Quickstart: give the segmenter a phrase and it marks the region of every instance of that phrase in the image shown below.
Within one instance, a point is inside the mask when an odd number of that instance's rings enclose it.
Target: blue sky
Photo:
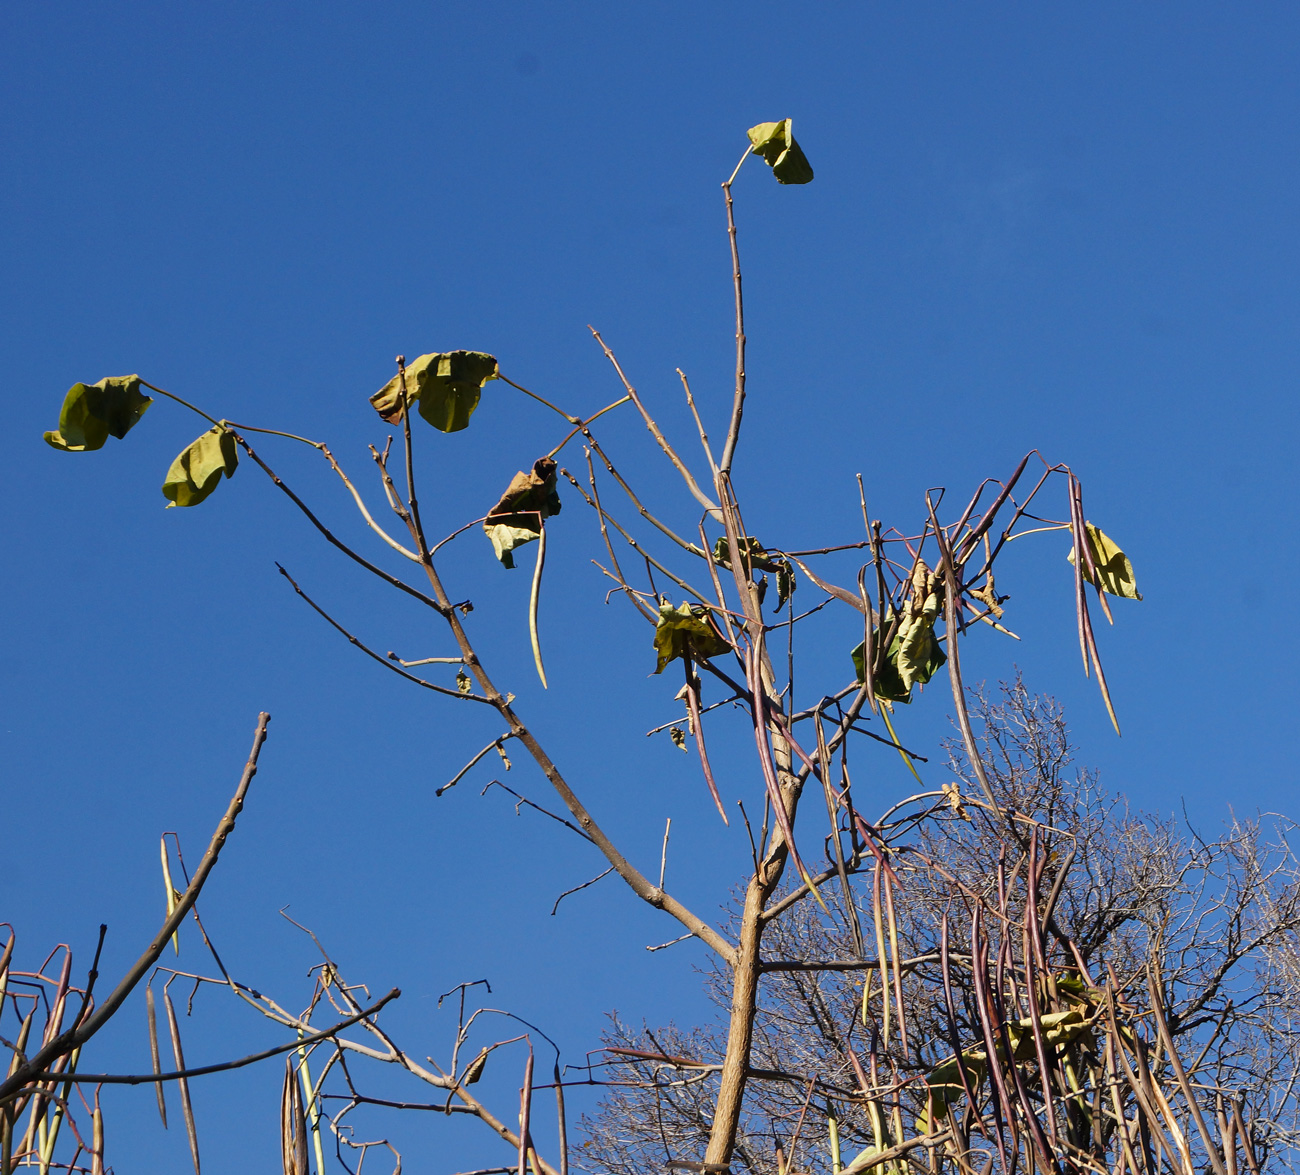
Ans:
[[[1117,741],[1078,660],[1064,540],[1042,535],[998,579],[1023,642],[971,641],[966,674],[995,681],[1021,667],[1030,686],[1063,699],[1085,761],[1134,804],[1214,827],[1228,812],[1294,811],[1296,390],[1300,315],[1300,14],[1285,4],[655,4],[48,4],[10,4],[0,16],[0,299],[10,440],[3,469],[6,639],[0,651],[1,747],[10,848],[0,907],[29,953],[69,940],[86,963],[98,922],[109,922],[108,974],[138,953],[160,915],[156,836],[174,828],[197,856],[236,779],[259,708],[274,714],[262,777],[205,901],[210,923],[244,979],[295,1003],[312,957],[278,909],[314,926],[358,980],[406,991],[393,1019],[420,1054],[445,1048],[435,996],[463,979],[491,978],[496,1002],[545,1023],[576,1060],[614,1007],[633,1022],[702,1014],[692,945],[645,955],[676,932],[606,881],[548,913],[556,894],[600,871],[591,853],[469,781],[438,801],[431,792],[498,731],[426,699],[360,657],[287,591],[272,560],[384,650],[444,654],[441,635],[328,553],[250,467],[197,511],[164,510],[158,486],[172,456],[200,430],[163,402],[126,441],[78,458],[42,444],[69,384],[133,370],[227,418],[321,436],[360,480],[383,431],[364,400],[389,377],[392,356],[465,347],[496,353],[507,374],[582,413],[615,399],[619,388],[585,327],[598,327],[669,428],[691,440],[674,368],[686,370],[717,435],[730,398],[730,276],[719,187],[756,122],[790,116],[818,175],[808,188],[779,188],[751,162],[735,187],[749,319],[751,396],[737,478],[751,529],[788,548],[857,538],[856,473],[862,472],[875,516],[914,527],[928,485],[962,496],[1034,447],[1080,473],[1089,514],[1130,552],[1144,596],[1099,637],[1125,734]],[[692,762],[642,732],[674,716],[673,685],[650,678],[649,631],[604,598],[592,521],[573,492],[553,533],[542,618],[552,690],[536,688],[526,647],[527,571],[502,572],[480,537],[452,549],[453,595],[473,597],[483,645],[597,813],[651,869],[665,816],[673,816],[678,885],[702,911],[723,900],[743,861],[734,832],[720,837]],[[558,435],[546,413],[494,384],[468,432],[428,440],[425,512],[449,530],[477,514]],[[274,1162],[278,1072],[214,1079],[195,1095],[210,1170]],[[158,1129],[147,1095],[122,1094],[110,1159],[121,1169],[184,1170],[184,1135]],[[414,1168],[450,1171],[498,1161],[493,1141],[460,1122],[392,1123]],[[693,526],[691,506],[633,419],[611,419],[600,434],[660,508]],[[267,1030],[210,1002],[187,1030],[193,1064],[268,1043]],[[259,446],[360,545],[368,541],[308,452]],[[808,655],[818,690],[843,683],[853,623],[839,617]],[[939,689],[903,717],[909,740],[935,744],[951,706]],[[104,1065],[144,1066],[143,1013],[104,1041]],[[864,787],[883,807],[907,785],[899,763],[880,758]],[[540,799],[542,781],[518,763],[506,782]]]

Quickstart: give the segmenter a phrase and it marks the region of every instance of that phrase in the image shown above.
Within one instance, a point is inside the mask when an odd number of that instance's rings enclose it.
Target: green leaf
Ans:
[[[940,1125],[946,1120],[949,1108],[965,1095],[962,1081],[962,1068],[973,1093],[977,1094],[987,1072],[987,1056],[981,1048],[973,1047],[963,1051],[960,1055],[951,1057],[934,1067],[926,1077],[933,1117],[933,1124],[927,1111],[923,1110],[916,1120],[917,1132],[928,1134],[934,1125]]]
[[[556,461],[544,456],[536,461],[530,473],[517,472],[500,501],[488,513],[483,525],[498,558],[506,568],[514,568],[512,550],[539,538],[543,519],[556,515],[562,510],[556,487]]]
[[[924,685],[930,680],[934,672],[946,659],[939,646],[934,633],[934,624],[940,607],[937,593],[931,592],[926,597],[920,610],[905,612],[894,642],[898,648],[894,660],[902,683],[909,690],[914,683]]]
[[[44,438],[52,447],[64,451],[91,451],[101,449],[110,435],[122,440],[153,401],[140,391],[140,378],[136,375],[120,377],[107,377],[92,385],[77,382],[67,391],[61,410],[58,431],[44,433]]]
[[[1136,586],[1133,568],[1127,556],[1105,533],[1091,523],[1086,521],[1085,528],[1088,543],[1101,583],[1096,585],[1085,562],[1082,574],[1085,579],[1109,594],[1140,601],[1142,597]],[[1073,546],[1067,556],[1068,561],[1073,564],[1074,560]]]
[[[233,434],[219,425],[204,433],[178,455],[170,467],[161,490],[170,501],[169,506],[189,507],[199,504],[214,491],[223,473],[227,478],[232,477],[238,463],[238,450]]]
[[[434,427],[446,433],[465,429],[479,401],[482,387],[490,380],[499,377],[498,361],[489,354],[459,350],[447,353],[434,353],[421,356],[405,368],[407,396],[417,404],[421,416]],[[399,373],[369,399],[384,421],[395,424],[402,419],[401,377]]]
[[[780,611],[795,589],[797,583],[790,560],[773,555],[763,548],[756,538],[744,537],[739,540],[742,562],[751,575],[756,571],[765,571],[775,574],[777,586],[777,601],[774,610]],[[727,539],[724,535],[716,541],[713,553],[714,560],[718,565],[730,569],[730,547]]]
[[[946,656],[935,638],[933,628],[937,607],[927,618],[924,611],[918,616],[910,619],[906,617],[900,622],[883,661],[879,660],[874,673],[875,696],[884,701],[910,703],[912,686],[928,684],[935,672],[946,663]],[[860,642],[851,652],[857,681],[865,681],[864,643]],[[881,628],[875,628],[873,642],[877,647],[881,639]],[[887,631],[893,613],[886,615],[883,626]]]
[[[772,168],[775,177],[781,184],[807,184],[814,178],[814,173],[806,157],[791,133],[792,119],[787,119],[777,122],[762,123],[749,129],[748,136],[752,144],[752,152],[762,156]]]
[[[688,655],[693,658],[715,656],[730,650],[731,646],[717,629],[705,608],[684,602],[677,610],[665,603],[660,606],[654,639],[654,647],[658,654],[657,666],[654,672],[659,675],[671,660]]]

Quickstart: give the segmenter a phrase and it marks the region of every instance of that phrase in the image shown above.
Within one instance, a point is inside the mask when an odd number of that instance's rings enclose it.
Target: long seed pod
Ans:
[[[167,847],[166,834],[160,840],[160,852],[162,872],[165,890],[166,914],[169,919],[173,913],[176,905],[176,892],[171,877]],[[179,930],[173,933],[171,940],[175,954],[179,957]]]
[[[151,986],[147,986],[145,992],[148,1031],[152,1069],[155,1076],[161,1074],[160,1053],[157,1031],[155,996]],[[164,1130],[168,1128],[164,1082],[156,1081],[154,1085],[159,1113]]]
[[[94,1107],[92,1113],[92,1158],[91,1175],[104,1175],[104,1135],[103,1114],[99,1102],[98,1090],[96,1090]]]
[[[1195,1092],[1190,1082],[1167,1025],[1162,1006],[1162,999],[1152,966],[1148,963],[1147,978],[1152,1010],[1155,1016],[1155,1026],[1164,1049],[1172,1065],[1176,1077],[1210,1162],[1217,1175],[1228,1175],[1222,1158],[1215,1148]]]
[[[195,1175],[201,1175],[199,1154],[196,1129],[187,1078],[179,1078],[177,1082],[182,1111],[187,1133]],[[186,1068],[175,1010],[169,994],[164,986],[163,995],[164,1008],[167,1014],[174,1057],[178,1071],[182,1071]]]
[[[971,1112],[981,1123],[975,1091],[972,1086],[957,1030],[958,1024],[951,979],[951,962],[949,946],[949,930],[948,913],[943,912],[940,929],[940,965],[942,973],[948,1041],[953,1050],[959,1078]],[[1001,1147],[1001,1136],[999,1131],[996,1136]],[[1005,1168],[1005,1155],[1003,1155],[1003,1165]],[[927,1115],[932,1124],[932,1115]]]
[[[557,1107],[557,1123],[559,1158],[559,1175],[568,1175],[568,1161],[567,1120],[564,1095],[564,1086],[557,1056],[553,1069],[553,1078]]]
[[[865,958],[863,938],[857,910],[850,887],[839,830],[837,807],[830,779],[830,757],[822,722],[822,714],[819,708],[814,713],[813,718],[817,741],[817,756],[830,825],[830,834],[835,853],[835,863],[844,901],[844,907],[850,930],[855,955],[860,960]]]
[[[4,949],[0,954],[0,1004],[1,1006],[7,993],[11,959],[15,944],[15,934],[11,931],[9,938]]]
[[[526,1061],[523,1085],[520,1096],[518,1168],[518,1175],[527,1175],[527,1167],[529,1152],[531,1148],[530,1131],[531,1102],[533,1078],[534,1056],[530,1042],[528,1057]]]
[[[700,758],[701,766],[707,785],[725,825],[729,824],[712,771],[705,744],[702,726],[702,717],[698,687],[698,678],[694,676],[690,659],[687,656],[684,660],[686,675],[686,696],[692,732]]]
[[[1086,676],[1090,673],[1085,630],[1085,617],[1087,613],[1087,607],[1083,576],[1086,557],[1084,551],[1087,545],[1083,526],[1074,492],[1074,475],[1070,472],[1068,486],[1068,503],[1070,514],[1070,525],[1074,550],[1073,568],[1076,604],[1076,613],[1080,650]]]
[[[933,506],[927,493],[930,523],[935,532],[945,582],[944,603],[947,644],[947,663],[958,723],[969,762],[986,797],[996,812],[1001,810],[988,779],[983,761],[971,726],[960,667],[958,607],[960,596],[960,583],[945,536],[937,521]]]
[[[873,712],[879,712],[880,704],[875,695],[875,665],[876,651],[874,645],[874,622],[873,612],[865,587],[865,566],[859,571],[858,584],[864,617],[863,660],[863,675],[866,688],[868,702]]]
[[[759,670],[758,650],[752,646],[744,654],[748,685],[751,692],[755,741],[774,817],[788,847],[791,858],[800,876],[820,905],[825,909],[825,904],[810,873],[802,861],[794,841],[793,832],[776,773],[771,747],[768,743],[766,701]]]
[[[971,934],[972,995],[977,1010],[982,1037],[989,1060],[988,1069],[992,1077],[992,1087],[995,1094],[993,1101],[995,1118],[1006,1122],[1011,1138],[1013,1152],[1018,1148],[1019,1138],[1015,1110],[1006,1086],[1002,1062],[1002,1053],[996,1037],[996,1030],[990,1015],[987,989],[988,973],[987,944],[982,933],[981,908],[977,906],[973,910]],[[997,1131],[1000,1152],[1002,1130]],[[1008,1170],[1005,1152],[1003,1158],[1004,1171]]]
[[[66,1114],[72,1086],[72,1081],[65,1081],[61,1093],[61,1101],[55,1104],[50,1118],[46,1135],[41,1151],[41,1160],[40,1171],[41,1175],[48,1175],[51,1165],[62,1123]],[[75,1072],[80,1055],[80,1049],[75,1049],[68,1057],[64,1071],[70,1073]]]
[[[1087,575],[1097,594],[1098,600],[1109,623],[1113,626],[1113,616],[1101,586],[1102,580],[1098,570],[1091,542],[1085,541],[1083,548],[1083,553],[1086,560]],[[1087,538],[1087,526],[1081,499],[1081,483],[1077,477],[1072,475],[1072,492],[1074,497],[1077,516],[1084,525],[1084,537]]]
[[[292,1059],[287,1057],[281,1100],[281,1131],[283,1175],[307,1175],[308,1162],[305,1115]]]
[[[1040,1075],[1040,1091],[1044,1104],[1044,1113],[1054,1153],[1060,1150],[1056,1121],[1056,1111],[1051,1086],[1051,1076],[1039,1005],[1037,976],[1040,972],[1035,962],[1043,963],[1041,942],[1038,933],[1039,860],[1038,849],[1038,831],[1036,827],[1031,834],[1022,933],[1022,944],[1025,972],[1025,988],[1035,1049]],[[1040,973],[1046,974],[1045,965]]]
[[[548,688],[541,652],[538,625],[538,614],[540,591],[546,551],[546,529],[544,520],[539,520],[539,533],[537,558],[530,592],[529,613],[529,628],[531,644],[537,671],[543,687]]]
[[[1234,1123],[1242,1143],[1242,1151],[1253,1175],[1260,1175],[1260,1169],[1254,1153],[1254,1147],[1249,1133],[1243,1121],[1238,1102],[1234,1099],[1232,1103]]]
[[[893,885],[890,873],[883,873],[882,880],[888,924],[895,997],[898,1020],[900,1040],[905,1054],[909,1052],[908,1036],[904,1008],[904,999],[902,990],[900,957],[897,924],[893,896]]]
[[[882,1036],[885,1049],[889,1048],[891,1017],[891,1003],[888,964],[885,941],[884,920],[882,893],[882,863],[878,860],[874,870],[873,893],[873,912],[879,973],[882,986]],[[865,995],[864,997],[864,1016],[865,1014]]]
[[[311,1138],[316,1160],[318,1172],[324,1172],[324,1157],[320,1129],[320,1111],[319,1088],[325,1074],[325,1069],[314,1084],[311,1077],[308,1060],[309,1052],[300,1048],[297,1054],[299,1059],[298,1068],[302,1093],[302,1103],[309,1121]]]

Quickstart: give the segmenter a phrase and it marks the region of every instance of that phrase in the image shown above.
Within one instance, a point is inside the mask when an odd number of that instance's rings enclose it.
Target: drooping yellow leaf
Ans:
[[[66,394],[60,413],[59,430],[44,433],[44,438],[51,446],[62,451],[91,451],[101,449],[110,435],[120,440],[136,424],[153,400],[140,391],[140,379],[136,374],[122,377],[107,377],[91,385],[75,383]]]
[[[203,434],[177,456],[169,469],[161,490],[169,500],[169,506],[189,507],[199,504],[214,491],[224,472],[226,478],[232,477],[238,463],[238,449],[233,434],[227,429],[218,425]]]
[[[1142,597],[1136,586],[1134,573],[1130,560],[1114,541],[1090,522],[1085,522],[1085,531],[1092,558],[1095,563],[1100,582],[1095,582],[1085,561],[1082,573],[1084,578],[1108,594],[1141,601]],[[1068,561],[1073,564],[1074,560],[1073,546],[1067,556]]]
[[[786,119],[775,122],[761,123],[749,129],[748,134],[754,154],[761,155],[772,168],[775,177],[781,184],[807,184],[814,178],[813,169],[792,134],[792,119]]]
[[[720,633],[704,607],[684,603],[676,610],[667,604],[661,605],[654,638],[654,646],[658,655],[656,674],[660,673],[671,660],[685,656],[711,658],[727,651],[732,647]]]
[[[517,547],[540,538],[543,520],[559,513],[562,506],[556,488],[556,461],[544,456],[535,462],[531,472],[517,472],[500,500],[487,514],[483,526],[498,558],[506,569],[515,567],[512,553]]]
[[[482,352],[460,351],[422,355],[405,368],[406,395],[410,402],[417,404],[421,417],[443,433],[465,429],[479,401],[482,387],[490,380],[498,378],[499,370],[496,358]],[[402,377],[400,372],[369,399],[385,422],[396,424],[402,420]]]

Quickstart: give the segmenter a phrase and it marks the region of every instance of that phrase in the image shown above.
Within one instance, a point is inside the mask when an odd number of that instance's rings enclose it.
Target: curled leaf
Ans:
[[[895,662],[903,685],[909,690],[914,683],[925,684],[945,659],[939,648],[934,632],[934,624],[941,606],[938,578],[922,563],[918,562],[913,578],[913,592],[904,607],[897,637],[898,650]]]
[[[559,513],[562,507],[556,488],[556,462],[544,456],[536,461],[530,473],[517,472],[503,496],[486,517],[483,526],[498,558],[505,568],[514,568],[512,552],[516,548],[539,538],[543,520]]]
[[[785,119],[777,122],[762,123],[749,129],[748,136],[752,144],[752,152],[762,156],[772,168],[775,177],[781,184],[807,184],[815,177],[810,164],[792,134],[792,119]]]
[[[973,1091],[978,1090],[985,1078],[987,1071],[987,1054],[983,1049],[973,1046],[935,1066],[927,1076],[930,1111],[923,1110],[917,1119],[917,1131],[927,1133],[937,1124],[945,1123],[950,1109],[964,1095],[963,1077]]]
[[[405,368],[406,392],[409,400],[418,404],[420,415],[435,428],[445,433],[465,429],[480,399],[482,386],[499,376],[499,367],[496,358],[484,353],[459,350],[447,353],[432,353],[421,356]],[[389,423],[398,423],[402,418],[402,386],[400,372],[369,399],[383,419]]]
[[[485,1046],[467,1068],[461,1083],[467,1085],[477,1083],[483,1075],[489,1051]]]
[[[685,753],[689,753],[686,744],[686,736],[685,731],[680,727],[674,726],[670,728],[670,737],[674,746]]]
[[[472,691],[472,680],[463,668],[458,670],[455,678],[458,691],[462,694],[469,695]]]
[[[169,469],[162,487],[162,492],[170,501],[169,506],[189,507],[200,503],[214,491],[223,473],[227,478],[232,477],[238,463],[238,452],[233,433],[219,425],[204,433],[178,455]]]
[[[720,633],[704,607],[683,603],[677,610],[667,604],[661,605],[654,638],[654,647],[659,655],[655,674],[660,673],[671,660],[682,657],[712,657],[730,650],[731,646]]]
[[[919,560],[912,577],[912,590],[898,615],[896,625],[894,612],[886,613],[882,625],[874,630],[873,646],[877,650],[874,668],[875,695],[883,701],[909,703],[913,685],[926,685],[947,659],[934,634],[934,625],[942,606],[942,584],[938,577]],[[864,645],[861,641],[851,654],[858,681],[864,680]],[[887,649],[882,650],[883,635],[893,626],[895,631]]]
[[[1089,522],[1085,522],[1085,533],[1100,582],[1095,582],[1086,562],[1082,571],[1084,579],[1108,594],[1141,601],[1142,597],[1136,586],[1132,565],[1125,553],[1101,530]],[[1074,563],[1074,551],[1073,546],[1067,556],[1069,563]]]
[[[122,377],[107,377],[91,385],[76,383],[67,391],[61,410],[58,430],[43,434],[47,443],[61,451],[91,451],[101,449],[110,435],[120,440],[135,425],[152,402],[152,398],[140,392],[140,379],[136,374]]]
[[[751,575],[756,571],[774,573],[777,587],[777,601],[774,611],[780,611],[792,594],[796,585],[793,566],[790,560],[782,556],[773,555],[763,548],[757,539],[745,536],[739,542],[742,563]],[[730,570],[730,547],[726,536],[717,539],[713,552],[714,562]]]

